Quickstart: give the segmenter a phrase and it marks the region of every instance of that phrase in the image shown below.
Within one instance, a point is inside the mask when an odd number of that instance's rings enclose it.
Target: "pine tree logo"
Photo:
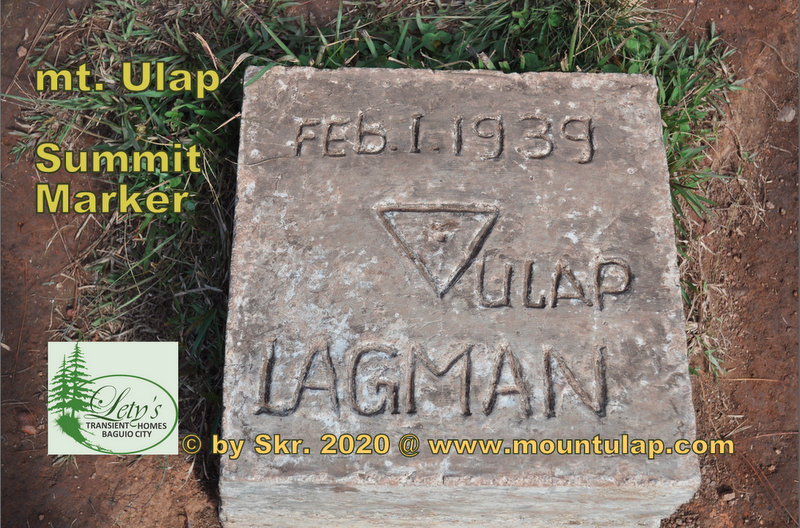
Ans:
[[[78,343],[48,343],[48,455],[96,454],[130,454],[137,453],[160,454],[177,454],[178,438],[177,432],[178,420],[178,342],[84,342]]]
[[[56,421],[57,425],[63,432],[81,443],[87,443],[79,420],[76,414],[91,409],[91,393],[90,389],[92,382],[88,375],[84,358],[77,342],[68,358],[66,354],[55,376],[53,377],[49,410],[58,412],[60,414]]]

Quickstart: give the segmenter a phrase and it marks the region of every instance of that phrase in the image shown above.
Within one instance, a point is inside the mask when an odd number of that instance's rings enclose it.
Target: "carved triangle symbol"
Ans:
[[[396,240],[403,252],[417,267],[439,297],[443,297],[469,267],[478,253],[489,234],[498,216],[498,209],[491,205],[459,204],[396,204],[377,207],[378,215],[389,234]]]

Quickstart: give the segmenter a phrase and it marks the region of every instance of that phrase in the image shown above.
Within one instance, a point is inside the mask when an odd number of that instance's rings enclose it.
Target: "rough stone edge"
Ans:
[[[398,69],[382,68],[353,68],[323,69],[299,66],[281,66],[277,65],[272,67],[252,84],[260,82],[269,76],[290,74],[323,75],[340,75],[344,73],[364,72],[385,74],[402,72],[413,75],[431,74],[435,76],[452,76],[456,75],[475,76],[481,76],[512,79],[540,77],[589,80],[594,79],[599,79],[616,83],[623,83],[634,81],[643,85],[647,85],[654,90],[654,96],[658,88],[654,75],[644,74],[570,72],[539,72],[507,73],[496,71],[475,69],[469,70],[436,70],[421,68],[402,68]],[[259,66],[248,66],[245,71],[243,83],[247,85],[256,74],[265,67]],[[245,85],[244,89],[245,93],[250,87]]]
[[[230,482],[221,488],[220,516],[225,528],[288,526],[300,528],[337,527],[393,526],[397,527],[428,526],[432,527],[485,526],[510,527],[525,526],[547,528],[590,526],[595,528],[659,526],[662,518],[669,516],[682,504],[691,499],[699,482],[699,478],[677,483],[646,486],[558,487],[536,487],[528,488],[482,487],[470,488],[443,486],[372,486],[314,485],[289,483],[269,486],[251,482]]]

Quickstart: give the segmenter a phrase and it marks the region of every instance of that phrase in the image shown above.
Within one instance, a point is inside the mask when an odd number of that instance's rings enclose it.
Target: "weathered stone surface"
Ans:
[[[221,498],[225,527],[258,526],[464,525],[469,523],[538,526],[652,526],[694,493],[700,477],[693,456],[503,454],[515,439],[663,439],[694,438],[694,430],[665,156],[654,79],[642,76],[563,74],[502,75],[498,73],[274,68],[246,88],[243,110],[226,356],[223,435],[247,442],[238,460],[222,457]],[[388,454],[321,454],[323,435],[387,435]],[[500,455],[431,454],[428,439],[504,439]],[[299,454],[256,454],[255,439],[259,433],[304,440]],[[408,432],[420,437],[420,454],[410,459],[399,453],[399,439]],[[357,439],[355,445],[375,450],[383,446]],[[333,448],[350,450],[347,440]]]

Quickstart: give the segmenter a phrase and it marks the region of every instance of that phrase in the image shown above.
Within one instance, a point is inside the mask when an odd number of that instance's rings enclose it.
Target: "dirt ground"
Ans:
[[[719,173],[736,177],[737,159],[749,159],[738,178],[715,186],[713,196],[719,205],[716,216],[696,226],[701,242],[697,256],[703,279],[709,286],[703,315],[709,335],[716,336],[725,352],[722,356],[727,373],[716,382],[707,369],[692,380],[698,422],[698,438],[734,438],[736,455],[708,456],[701,459],[703,483],[696,497],[662,525],[726,528],[744,526],[796,526],[798,517],[798,167],[798,75],[797,3],[792,1],[746,2],[658,0],[657,7],[673,9],[675,17],[668,20],[673,27],[685,19],[682,29],[695,34],[713,22],[728,44],[739,51],[729,60],[738,78],[745,79],[746,90],[731,95],[725,125],[709,165]],[[691,358],[694,365],[704,367],[701,356]]]
[[[650,6],[672,10],[665,23],[697,36],[713,21],[727,42],[738,50],[729,63],[748,89],[732,95],[720,141],[709,159],[710,168],[735,177],[714,187],[717,214],[693,227],[700,240],[697,269],[708,289],[702,305],[704,328],[699,329],[717,340],[726,374],[715,380],[701,354],[691,357],[700,374],[692,378],[699,438],[732,438],[736,442],[737,454],[701,457],[703,483],[695,498],[662,524],[668,527],[798,526],[798,3],[776,0],[747,3],[718,0],[654,0]],[[108,456],[53,457],[47,456],[46,410],[46,342],[59,339],[50,331],[72,315],[78,293],[71,277],[79,245],[75,236],[94,227],[92,219],[34,214],[34,184],[42,179],[27,157],[16,163],[9,152],[15,141],[16,106],[4,104],[2,110],[2,363],[2,525],[28,527],[218,527],[215,492],[207,490],[191,456]],[[78,1],[42,1],[39,8],[17,0],[2,3],[2,92],[18,92],[13,80],[44,21],[62,17],[67,7],[80,8]],[[53,181],[76,181],[84,176],[62,174],[47,178]],[[325,18],[325,6],[313,6],[315,19]],[[742,158],[749,160],[738,177],[735,169]],[[22,67],[18,80],[25,87],[28,72]]]

